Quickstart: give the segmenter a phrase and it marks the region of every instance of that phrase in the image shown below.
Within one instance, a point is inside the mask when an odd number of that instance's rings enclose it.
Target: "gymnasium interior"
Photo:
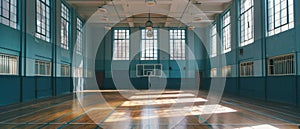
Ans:
[[[7,129],[143,129],[300,129],[300,62],[300,15],[300,0],[295,0],[0,0],[0,128]]]

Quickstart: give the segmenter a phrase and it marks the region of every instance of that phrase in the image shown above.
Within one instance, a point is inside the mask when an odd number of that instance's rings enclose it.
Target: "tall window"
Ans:
[[[287,55],[275,57],[268,59],[268,75],[272,76],[285,75],[293,75],[295,71],[294,64],[294,56],[293,54],[291,55]]]
[[[18,73],[18,58],[17,56],[13,56],[4,54],[0,54],[0,75],[17,75]]]
[[[114,30],[114,41],[113,56],[113,60],[129,60],[129,49],[130,51],[129,44],[130,40],[129,31],[128,29],[118,29]]]
[[[211,38],[211,52],[210,53],[211,57],[213,57],[217,56],[217,33],[216,24],[213,24],[212,28],[211,29],[210,40]]]
[[[224,66],[222,69],[222,77],[230,77],[231,75],[231,66]]]
[[[253,76],[254,72],[252,71],[254,70],[253,67],[253,62],[244,62],[246,63],[241,63],[240,66],[240,76],[242,77],[246,77]]]
[[[68,65],[61,65],[61,76],[64,77],[69,77],[70,75],[70,66]]]
[[[37,60],[35,62],[35,74],[38,76],[51,76],[51,63],[47,61],[43,61]]]
[[[82,22],[78,17],[77,19],[77,32],[76,47],[76,51],[78,54],[82,54],[83,39],[82,30]]]
[[[268,0],[268,36],[271,36],[287,30],[294,28],[294,3],[293,5],[294,0]]]
[[[231,51],[231,18],[230,20],[231,16],[230,11],[228,11],[223,17],[223,23],[222,27],[223,33],[223,43],[222,45],[223,49],[223,53],[227,53],[227,52]]]
[[[217,77],[217,68],[212,68],[210,71],[210,77]]]
[[[254,5],[253,7],[254,3],[253,0],[241,0],[240,7],[241,5],[241,15],[240,13],[241,27],[240,29],[241,33],[240,38],[241,42],[240,46],[244,46],[253,43],[254,39]]]
[[[49,42],[50,40],[50,0],[36,0],[36,33],[35,35],[36,37]]]
[[[0,0],[0,23],[4,24],[13,28],[17,28],[17,0]]]
[[[69,39],[70,19],[69,10],[62,2],[61,7],[61,47],[68,50],[69,48]]]
[[[151,37],[147,37],[147,30],[143,29],[142,28],[141,33],[142,37],[141,46],[142,51],[141,60],[157,60],[158,58],[158,39],[157,30],[155,29],[151,30],[153,31],[153,36]]]
[[[170,39],[170,59],[173,60],[185,60],[185,43],[186,41],[185,30],[181,29],[176,29],[178,30],[171,30],[169,31]]]

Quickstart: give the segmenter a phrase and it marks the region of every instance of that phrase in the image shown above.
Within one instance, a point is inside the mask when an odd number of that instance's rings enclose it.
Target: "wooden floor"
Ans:
[[[25,103],[4,107],[0,107],[0,128],[26,128],[30,129],[35,128],[43,128],[47,129],[60,128],[76,128],[93,129],[97,128],[112,129],[167,129],[171,128],[178,129],[208,129],[212,128],[229,129],[234,128],[253,129],[297,129],[300,122],[300,112],[299,108],[278,104],[263,102],[262,101],[240,98],[233,96],[224,96],[219,105],[210,105],[206,104],[206,93],[202,92],[197,95],[189,91],[165,91],[162,95],[157,91],[143,91],[135,93],[128,92],[128,99],[125,98],[116,91],[87,91],[76,95],[66,95],[37,102]],[[98,99],[103,97],[105,101]]]

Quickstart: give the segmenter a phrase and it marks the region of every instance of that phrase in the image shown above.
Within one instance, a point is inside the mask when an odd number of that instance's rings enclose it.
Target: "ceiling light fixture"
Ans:
[[[202,19],[202,17],[194,17],[194,21],[197,22],[201,21]]]
[[[192,25],[188,26],[188,30],[194,30],[195,28],[195,26],[190,26]]]
[[[101,18],[101,21],[104,22],[108,22],[109,20],[109,18],[105,17]]]
[[[98,12],[102,13],[106,13],[107,11],[107,9],[100,7],[98,8]]]
[[[155,6],[157,2],[155,1],[157,0],[145,0],[146,6],[150,7]]]
[[[107,24],[104,28],[106,29],[104,30],[110,31],[112,27],[108,25]]]
[[[153,37],[153,32],[152,31],[153,27],[153,23],[150,19],[150,10],[149,13],[148,20],[145,24],[145,25],[147,32],[147,37]]]

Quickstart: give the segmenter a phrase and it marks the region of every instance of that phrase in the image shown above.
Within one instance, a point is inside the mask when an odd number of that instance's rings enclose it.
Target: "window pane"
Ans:
[[[129,30],[127,29],[116,29],[118,30],[114,30],[114,36],[113,43],[114,43],[113,47],[114,45],[113,52],[114,50],[113,55],[113,60],[129,60],[129,51],[130,47],[129,49],[130,44],[129,46],[130,41]]]
[[[38,76],[51,76],[51,63],[47,61],[43,61],[37,60],[35,62],[35,71],[36,69],[35,74]]]
[[[211,28],[211,33],[210,37],[211,41],[211,52],[210,53],[211,57],[215,57],[217,54],[217,35],[216,24],[214,24]]]
[[[0,3],[0,23],[4,24],[5,25],[9,26],[16,29],[17,27],[17,5],[16,0],[1,0]]]
[[[169,31],[170,39],[170,59],[173,60],[185,60],[185,39],[186,41],[185,36],[185,30],[179,29],[181,30],[171,30]]]
[[[294,9],[293,0],[268,0],[268,36],[271,36],[285,31],[290,29],[294,28]]]
[[[36,0],[36,18],[36,34],[35,34],[37,38],[44,40],[49,42],[50,40],[50,3],[45,3],[45,1],[41,0]]]
[[[223,17],[223,25],[222,29],[223,35],[223,43],[222,45],[223,51],[221,52],[226,53],[228,52],[231,51],[231,22],[230,20],[231,16],[230,18],[231,15],[229,10]]]
[[[281,56],[268,59],[268,75],[272,76],[285,75],[293,75],[294,73],[294,55],[284,55],[286,56]]]
[[[240,4],[241,4],[241,13],[240,18],[241,22],[240,26],[241,24],[240,30],[241,34],[240,36],[241,42],[240,46],[244,46],[253,43],[254,39],[254,9],[253,4],[254,4],[253,0],[242,0]]]
[[[18,73],[18,57],[16,56],[8,55],[4,54],[0,54],[0,75],[17,75]]]
[[[157,60],[158,54],[158,46],[157,42],[158,38],[157,33],[157,29],[153,29],[152,31],[153,35],[152,37],[148,37],[147,34],[148,31],[144,29],[141,30],[142,40],[141,38],[142,42],[141,47],[142,48],[141,53],[142,51],[141,56],[141,60]]]

